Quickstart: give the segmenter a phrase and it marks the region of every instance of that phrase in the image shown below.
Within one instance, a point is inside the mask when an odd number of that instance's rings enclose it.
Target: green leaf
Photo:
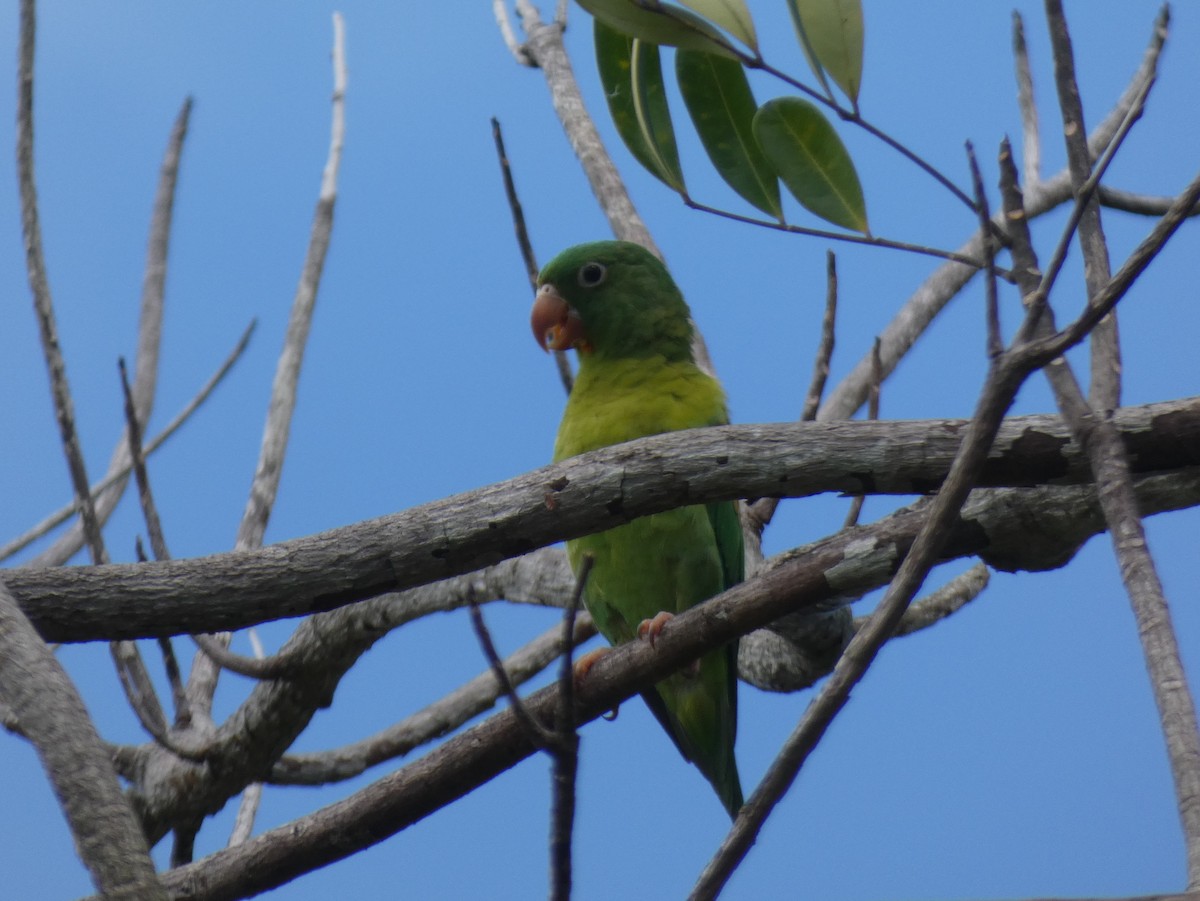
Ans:
[[[715,23],[737,38],[757,53],[758,49],[757,38],[751,15],[743,0],[680,0],[683,5],[690,8],[710,21]]]
[[[788,6],[804,52],[817,77],[824,83],[823,73],[827,72],[856,107],[861,84],[863,57],[864,27],[861,0],[788,0]]]
[[[737,58],[727,40],[708,22],[685,8],[657,2],[654,11],[641,6],[633,0],[578,0],[579,4],[597,20],[623,34],[655,44],[707,51],[730,57]]]
[[[769,101],[760,108],[753,121],[753,131],[767,158],[788,189],[805,208],[823,219],[857,232],[869,233],[862,189],[851,159],[833,128],[814,105],[800,98],[784,97]]]
[[[743,68],[736,62],[707,53],[679,49],[676,53],[676,71],[680,90],[701,141],[718,173],[740,195],[752,205],[778,219],[782,216],[778,179],[754,136],[753,122],[757,107]]]
[[[637,122],[645,145],[655,164],[654,172],[667,185],[680,193],[684,193],[684,183],[663,81],[658,45],[634,38],[631,49],[632,97]]]
[[[655,155],[647,145],[638,122],[634,102],[631,58],[633,39],[605,24],[601,18],[595,18],[594,23],[594,39],[598,69],[611,117],[620,136],[627,147],[640,164],[657,177],[662,178]]]

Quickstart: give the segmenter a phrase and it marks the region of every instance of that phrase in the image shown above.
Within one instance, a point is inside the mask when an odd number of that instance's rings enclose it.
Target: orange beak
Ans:
[[[531,325],[535,339],[544,350],[566,350],[573,347],[580,348],[587,348],[586,333],[579,315],[559,294],[552,284],[544,284],[538,289],[531,312]]]

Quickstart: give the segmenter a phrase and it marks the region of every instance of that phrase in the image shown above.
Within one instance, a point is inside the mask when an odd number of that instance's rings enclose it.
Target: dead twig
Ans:
[[[148,457],[159,448],[182,427],[208,398],[240,358],[247,347],[256,325],[256,320],[252,320],[240,337],[235,347],[197,393],[155,437],[145,445],[144,456]],[[71,503],[63,506],[19,537],[0,547],[0,561],[8,559],[70,518],[75,513],[75,504]],[[120,469],[112,470],[90,488],[93,497],[100,497],[112,486],[132,472],[132,464],[127,457],[124,464]],[[43,560],[44,554],[30,564],[34,566],[51,565],[53,561]]]
[[[337,193],[337,182],[345,135],[345,99],[347,76],[343,19],[339,13],[333,13],[332,88],[329,149],[313,219],[308,248],[292,307],[282,349],[277,364],[257,466],[235,542],[235,550],[241,551],[260,547],[280,481],[297,395],[299,376],[332,230]],[[193,709],[209,715],[219,669],[205,656],[196,656],[188,686]],[[221,636],[217,640],[227,643],[229,638]]]
[[[579,739],[575,721],[573,645],[576,618],[594,561],[592,554],[584,554],[576,578],[576,586],[563,617],[562,632],[563,651],[558,681],[559,701],[555,717],[555,740],[552,751],[553,761],[552,775],[553,797],[550,837],[551,887],[550,897],[556,901],[570,901],[572,885],[572,839],[576,803]]]

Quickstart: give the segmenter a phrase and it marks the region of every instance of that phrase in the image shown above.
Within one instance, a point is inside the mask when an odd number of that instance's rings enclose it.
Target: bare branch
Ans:
[[[1023,20],[1019,12],[1014,10],[1012,15],[1013,21],[1013,52],[1018,93],[1017,98],[1022,122],[1023,144],[1023,168],[1025,183],[1029,186],[1035,186],[1040,180],[1040,145],[1038,117],[1029,57],[1025,38]]]
[[[494,675],[523,729],[527,730],[530,741],[540,750],[547,751],[554,747],[555,736],[551,729],[542,726],[528,713],[509,678],[485,623],[477,600],[473,591],[469,590],[467,599],[473,626],[486,659]]]
[[[953,520],[983,465],[988,448],[1020,384],[1031,372],[1060,355],[1046,352],[1047,340],[1028,342],[1043,312],[1032,303],[1012,349],[993,362],[973,419],[944,484],[931,504],[929,514],[880,604],[865,627],[856,634],[829,679],[738,816],[731,831],[693,889],[692,898],[715,897],[749,849],[771,810],[790,786],[803,763],[897,624],[946,540]],[[1144,595],[1162,594],[1147,555],[1133,496],[1118,507],[1105,496],[1116,487],[1133,485],[1119,478],[1119,451],[1103,458],[1103,467],[1089,448],[1107,518],[1115,531],[1120,523],[1128,550],[1142,550],[1142,565],[1137,573],[1124,571],[1135,557],[1121,554],[1123,535],[1113,534],[1124,574],[1136,607],[1139,599],[1134,582]],[[1187,760],[1173,759],[1181,810],[1189,840],[1190,865],[1193,832],[1188,817],[1200,813],[1200,778],[1200,741],[1197,737],[1195,713],[1180,669],[1174,674],[1172,710],[1177,716],[1185,705],[1191,717],[1175,737],[1189,744]],[[1163,660],[1178,658],[1164,604],[1154,640]],[[1107,310],[1092,302],[1070,330],[1076,343],[1088,334],[1084,321],[1094,326]],[[1101,290],[1109,309],[1125,291],[1114,277]],[[1188,191],[1179,198],[1181,209],[1195,203]],[[1166,232],[1156,246],[1160,249],[1172,232]],[[1200,178],[1194,188],[1200,196]],[[1115,507],[1125,515],[1112,515]],[[1189,747],[1198,747],[1194,758]],[[1143,629],[1147,621],[1138,616]]]
[[[826,256],[826,278],[827,286],[825,310],[822,321],[821,336],[814,361],[813,372],[801,415],[801,421],[811,421],[815,418],[829,373],[832,356],[835,344],[835,327],[838,293],[836,257],[832,250],[828,250]]]
[[[526,227],[524,215],[516,190],[509,159],[506,152],[499,121],[494,116],[491,121],[494,141],[501,169],[504,187],[514,225],[514,229],[531,288],[536,289],[539,269]],[[570,364],[566,352],[561,350],[554,350],[553,355],[560,378],[567,393],[571,391],[573,380]],[[503,11],[503,0],[498,0]]]
[[[895,637],[905,636],[925,629],[952,615],[979,596],[987,586],[990,578],[990,571],[986,564],[977,563],[939,589],[913,602],[900,620],[895,632]],[[856,632],[866,624],[868,616],[854,618],[853,628]]]
[[[511,710],[504,710],[347,799],[257,837],[236,849],[228,849],[163,877],[173,892],[193,891],[196,901],[259,891],[375,844],[491,779],[535,751]],[[615,648],[593,667],[579,689],[577,708],[581,722],[596,718],[636,692],[707,651],[785,614],[829,603],[836,592],[827,575],[833,570],[846,576],[838,585],[848,591],[861,589],[863,581],[889,577],[925,516],[909,509],[868,527],[859,527],[788,554],[768,571],[697,607],[678,615],[652,650],[647,643],[634,642]],[[526,707],[541,721],[549,723],[558,702],[556,685],[526,698]],[[972,525],[955,538],[956,543],[978,533]],[[1087,506],[1084,488],[1070,500]],[[1177,497],[1176,488],[1166,488],[1163,497]],[[859,553],[868,545],[875,549],[876,555]]]
[[[527,57],[542,71],[550,91],[552,104],[615,237],[640,244],[661,257],[649,231],[637,212],[584,104],[562,41],[563,24],[559,22],[543,23],[534,5],[528,0],[520,0],[517,5],[527,39],[522,49]]]
[[[336,12],[333,17],[334,28],[332,118],[329,152],[322,178],[320,193],[314,214],[310,242],[294,301],[272,388],[271,400],[257,468],[235,546],[238,551],[260,547],[279,484],[296,398],[300,370],[332,230],[334,209],[337,196],[337,180],[344,140],[344,102],[346,86],[343,20]]]
[[[269,781],[276,784],[316,785],[353,778],[372,766],[394,759],[454,730],[473,717],[493,707],[503,693],[490,666],[487,670],[417,713],[374,735],[355,743],[331,751],[286,755],[274,766]],[[512,684],[519,685],[541,672],[563,653],[561,626],[555,626],[514,653],[504,661],[504,670]],[[576,645],[597,634],[589,616],[585,612],[578,617],[572,643]]]
[[[465,572],[553,542],[607,529],[636,517],[683,505],[766,494],[800,496],[825,491],[920,494],[939,484],[962,435],[963,421],[787,423],[767,426],[727,426],[665,434],[596,451],[499,483],[393,514],[258,550],[162,563],[118,564],[83,572],[75,568],[10,571],[8,584],[47,640],[76,641],[110,637],[144,637],[245,627],[270,619],[315,612]],[[1013,417],[1005,426],[981,481],[989,486],[1091,481],[1086,459],[1057,416]],[[1120,410],[1113,419],[1128,443],[1136,471],[1166,471],[1197,465],[1194,430],[1200,404],[1194,399]],[[1052,344],[1030,348],[1031,355],[1062,354],[1074,325]],[[1133,273],[1124,269],[1116,277],[1127,283]],[[870,473],[869,486],[853,473]]]
[[[202,633],[195,633],[190,636],[203,653],[214,663],[221,668],[248,678],[262,680],[294,678],[302,674],[307,660],[301,655],[290,655],[280,654],[267,657],[260,655],[249,657],[233,652],[213,635]]]
[[[1174,197],[1152,196],[1116,189],[1102,184],[1098,190],[1098,197],[1103,206],[1139,215],[1160,217],[1166,213],[1174,200]],[[1189,216],[1200,215],[1200,205],[1189,211]]]
[[[192,104],[190,97],[182,105],[171,132],[161,166],[148,237],[138,333],[133,391],[134,403],[140,422],[148,421],[152,408],[156,388],[161,341],[167,262],[174,201],[180,162]],[[130,469],[130,454],[126,438],[123,434],[110,459],[107,475],[92,492],[97,521],[102,522],[107,520],[122,496]],[[36,566],[60,565],[72,557],[84,544],[83,529],[77,525],[64,534],[49,548],[40,553],[30,564]],[[52,524],[28,539],[33,540],[73,514],[76,508],[74,504]],[[1,560],[25,545],[14,542],[0,552]]]
[[[245,786],[228,843],[228,846],[234,846],[242,843],[248,839],[252,833],[257,813],[261,804],[264,787],[261,782],[255,782]],[[262,660],[265,655],[255,630],[250,630],[249,635],[256,660]]]
[[[493,13],[503,40],[519,65],[530,67],[536,67],[536,63],[531,59],[516,37],[508,11],[506,0],[493,0]]]
[[[984,237],[986,305],[986,329],[987,337],[986,352],[989,359],[996,357],[1004,351],[999,316],[995,265],[996,241],[991,232],[991,215],[981,173],[972,143],[968,141],[966,147],[975,201],[980,223],[980,232]],[[876,345],[876,357],[878,357],[878,339]]]
[[[243,333],[234,348],[214,374],[161,432],[145,446],[144,453],[147,457],[163,445],[191,416],[207,399],[244,352],[257,323],[253,320]],[[71,517],[75,511],[74,503],[64,506],[22,535],[0,548],[0,561],[6,560]],[[91,494],[95,497],[101,497],[112,486],[129,475],[133,468],[127,457],[123,467],[109,472],[106,476],[91,487]],[[33,566],[56,565],[54,559],[43,559],[54,555],[48,550],[29,565]]]
[[[158,560],[166,560],[170,558],[157,509],[153,496],[146,468],[142,442],[142,431],[129,382],[124,357],[117,359],[124,401],[124,413],[126,421],[127,439],[136,482],[139,490],[139,498],[145,520],[154,558]]]
[[[574,589],[562,551],[549,548],[472,574],[307,619],[285,647],[285,652],[307,644],[321,665],[309,667],[307,679],[258,683],[231,721],[218,730],[219,760],[228,758],[229,764],[200,772],[177,764],[165,785],[172,791],[147,797],[143,813],[148,833],[157,836],[173,824],[190,822],[197,812],[210,810],[243,788],[249,774],[272,765],[280,749],[305,727],[312,713],[326,705],[342,674],[385,632],[432,610],[452,609],[463,604],[463,584],[473,580],[487,595],[534,603],[539,597],[556,597],[561,607]],[[991,565],[1005,569],[1047,569],[1063,565],[1084,542],[1104,526],[1094,491],[1088,486],[977,492],[963,512],[963,521],[953,540],[954,556],[983,554]],[[844,546],[821,543],[785,554],[772,562],[772,569],[802,560],[815,566],[835,567],[812,575],[825,594],[819,604],[843,603],[889,581],[919,521],[907,509],[870,527],[861,527],[843,536]],[[1138,483],[1139,502],[1147,513],[1200,503],[1200,468],[1184,476],[1150,476]],[[113,758],[136,760],[137,755],[118,751]],[[757,685],[761,683],[743,668],[742,675]],[[837,572],[834,584],[829,582],[829,572]],[[739,661],[748,662],[748,654],[739,654]]]
[[[848,645],[830,677],[813,701],[734,821],[731,830],[695,884],[690,897],[696,899],[715,898],[751,847],[767,817],[790,787],[804,762],[848,699],[852,688],[862,679],[884,643],[894,634],[899,622],[950,537],[959,512],[984,465],[989,449],[1020,386],[1034,368],[1033,361],[1009,353],[994,358],[971,420],[946,479],[929,506],[913,542],[879,605]]]
[[[242,551],[260,547],[280,481],[297,396],[299,376],[332,230],[337,191],[337,181],[344,141],[345,123],[345,95],[347,79],[343,18],[334,12],[332,64],[334,88],[331,100],[330,144],[314,215],[306,257],[292,307],[282,349],[277,364],[257,466],[235,542],[235,550]],[[189,698],[193,707],[208,715],[218,672],[206,655],[195,658],[189,686]]]
[[[53,654],[23,615],[14,599],[0,582],[0,700],[20,724],[22,732],[33,743],[70,826],[79,855],[90,872],[94,885],[107,898],[123,900],[167,898],[167,893],[159,883],[143,835],[122,792],[107,753],[76,690]],[[22,11],[23,40],[33,41],[33,3],[25,0]]]
[[[1088,404],[1065,359],[1058,357],[1046,368],[1056,399],[1078,442],[1087,450],[1124,583],[1129,594],[1165,736],[1188,853],[1189,886],[1200,882],[1200,737],[1194,703],[1189,692],[1166,599],[1147,542],[1134,493],[1126,451],[1112,424]],[[1030,258],[1029,239],[1022,217],[1015,215],[1009,217],[1018,233],[1014,240],[1014,260],[1020,246],[1022,255]],[[1007,205],[1020,201],[1011,183],[1015,177],[1008,157],[1001,157]],[[1023,289],[1028,297],[1045,297],[1046,275],[1036,286],[1027,278]],[[1053,332],[1053,312],[1046,303],[1041,313],[1040,335]],[[1175,214],[1181,222],[1188,204],[1186,196],[1176,201]],[[1094,295],[1089,291],[1089,312],[1098,303],[1107,286]],[[1191,188],[1200,197],[1200,175]],[[1020,266],[1024,270],[1037,269],[1035,261]]]
[[[868,399],[868,420],[875,421],[879,419],[882,383],[883,379],[882,366],[880,355],[880,342],[878,338],[874,341],[872,356],[872,371],[873,379]],[[843,528],[847,528],[858,523],[865,500],[865,495],[860,493],[855,495],[843,523]]]
[[[550,837],[551,886],[550,897],[556,901],[570,901],[572,884],[572,841],[576,804],[579,740],[575,719],[575,677],[572,638],[584,591],[594,563],[594,556],[588,552],[582,557],[574,591],[564,613],[562,628],[563,651],[558,681],[559,702],[554,721],[553,765],[552,774],[553,797]]]
[[[506,150],[499,120],[492,116],[491,122],[493,138],[501,170],[503,183],[513,222],[514,230],[531,288],[536,289],[539,269],[526,226],[523,209],[516,191],[511,165]]]
[[[948,263],[939,267],[916,291],[879,335],[885,375],[889,375],[941,310],[965,285],[976,271],[956,263]],[[1156,71],[1165,35],[1165,29],[1156,28],[1138,69],[1114,107],[1089,137],[1088,147],[1093,156],[1099,156],[1110,143]],[[871,361],[869,351],[829,395],[817,417],[823,421],[849,418],[865,403],[871,380]],[[1063,171],[1028,188],[1024,213],[1032,220],[1072,198],[1072,191],[1069,171]],[[966,257],[979,258],[982,251],[982,236],[977,233],[957,251]]]
[[[59,342],[57,323],[44,260],[34,165],[33,89],[35,41],[35,4],[30,0],[23,0],[21,8],[21,25],[18,80],[17,143],[17,159],[27,274],[49,379],[53,404],[75,497],[75,503],[80,512],[84,533],[95,563],[107,562],[81,448],[75,428],[75,415],[63,356]]]
[[[1046,0],[1045,6],[1055,64],[1055,79],[1062,116],[1068,163],[1074,189],[1078,192],[1091,175],[1092,163],[1086,137],[1081,98],[1076,78],[1072,45],[1061,0]],[[1096,409],[1113,409],[1120,403],[1120,353],[1117,321],[1114,315],[1097,324],[1091,335],[1092,363],[1090,398]],[[1082,205],[1078,226],[1080,245],[1083,253],[1085,278],[1089,296],[1098,292],[1111,278],[1111,269],[1098,200],[1092,195]]]

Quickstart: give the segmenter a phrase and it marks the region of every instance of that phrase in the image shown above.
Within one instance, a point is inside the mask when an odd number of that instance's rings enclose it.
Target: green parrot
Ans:
[[[692,349],[693,328],[687,304],[664,265],[643,247],[629,242],[607,241],[579,245],[564,251],[541,270],[531,320],[535,338],[544,350],[577,350],[579,370],[559,428],[554,453],[554,462],[603,447],[658,433],[729,423],[725,397],[719,383],[696,365]],[[641,518],[601,533],[566,542],[568,558],[577,573],[585,553],[594,557],[582,597],[600,632],[614,645],[648,636],[652,641],[670,615],[691,608],[742,580],[744,571],[743,539],[734,502],[690,506]],[[642,695],[685,758],[697,765],[733,818],[744,801],[735,760],[737,642],[707,654]]]

